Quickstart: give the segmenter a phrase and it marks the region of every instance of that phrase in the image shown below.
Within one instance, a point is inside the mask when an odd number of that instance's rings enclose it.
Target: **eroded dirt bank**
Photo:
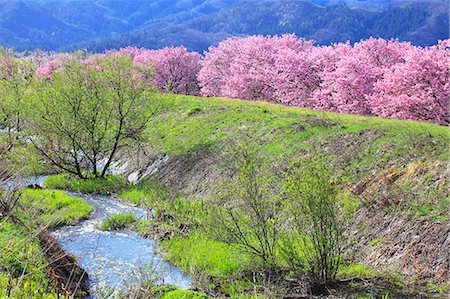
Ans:
[[[86,298],[88,291],[87,284],[88,276],[84,269],[80,267],[75,259],[58,243],[56,239],[49,235],[48,231],[45,230],[39,233],[39,242],[42,249],[44,258],[48,261],[48,274],[50,283],[57,293],[69,298]]]
[[[450,248],[450,227],[445,223],[432,223],[428,221],[400,216],[393,216],[381,210],[361,209],[356,217],[353,226],[353,238],[358,241],[354,243],[353,248],[359,256],[354,258],[376,268],[382,268],[399,271],[411,277],[415,277],[419,280],[432,279],[441,283],[447,283],[449,272],[448,248]]]

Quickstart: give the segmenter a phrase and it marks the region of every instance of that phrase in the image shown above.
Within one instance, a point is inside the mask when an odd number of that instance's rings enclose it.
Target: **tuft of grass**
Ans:
[[[44,181],[44,186],[51,189],[58,189],[89,194],[110,194],[118,192],[129,185],[123,177],[119,175],[109,175],[104,178],[90,176],[85,179],[81,179],[67,174],[59,174],[50,176]]]
[[[55,190],[42,190],[26,189],[21,192],[20,203],[27,208],[28,215],[26,217],[31,219],[24,219],[28,222],[31,220],[37,221],[39,225],[44,225],[50,228],[52,228],[63,225],[70,225],[75,224],[80,220],[87,218],[94,209],[82,199],[78,197],[72,197],[61,191]]]
[[[123,229],[129,227],[135,223],[136,222],[136,218],[134,214],[130,213],[119,213],[108,217],[102,221],[99,227],[100,229],[105,231],[118,230]]]
[[[341,265],[337,274],[337,278],[339,279],[350,278],[370,278],[376,276],[376,274],[374,270],[370,268],[363,264],[352,263],[350,262]]]
[[[205,206],[203,200],[192,200],[177,196],[164,187],[152,182],[142,182],[139,186],[123,190],[119,195],[120,199],[152,210],[154,216],[152,221],[140,220],[136,222],[135,228],[141,234],[147,236],[151,235],[157,238],[163,238],[169,234],[176,233],[181,233],[184,235],[196,229],[199,224],[203,222],[205,215]]]
[[[382,246],[383,242],[381,239],[374,239],[370,241],[369,244],[372,247],[378,247]]]
[[[206,299],[210,298],[210,297],[203,293],[191,290],[184,290],[178,289],[169,292],[164,295],[163,299]]]
[[[249,258],[232,247],[227,244],[198,236],[193,236],[186,238],[173,238],[162,242],[161,247],[167,254],[167,259],[187,271],[192,270],[205,272],[215,277],[224,277],[232,275],[237,275],[240,271],[249,267]]]

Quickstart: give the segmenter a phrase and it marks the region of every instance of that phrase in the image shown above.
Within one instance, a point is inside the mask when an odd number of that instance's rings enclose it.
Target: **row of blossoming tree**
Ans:
[[[316,46],[310,41],[291,35],[282,36],[252,36],[243,38],[233,37],[222,42],[216,47],[212,47],[203,55],[188,51],[182,47],[154,50],[131,48],[125,48],[118,51],[131,56],[135,64],[151,64],[155,70],[155,75],[150,83],[156,85],[160,91],[195,95],[229,97],[250,100],[263,100],[298,107],[306,107],[327,111],[427,121],[445,125],[449,125],[450,71],[450,40],[441,41],[435,46],[424,48],[395,40],[376,39],[372,38],[355,44],[341,43],[325,46]],[[63,63],[63,56],[38,67],[38,74],[48,76]],[[111,55],[117,51],[106,51],[103,55]]]

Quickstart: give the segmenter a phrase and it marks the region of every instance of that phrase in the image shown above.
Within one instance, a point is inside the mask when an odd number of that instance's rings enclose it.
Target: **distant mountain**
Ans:
[[[343,41],[353,42],[370,37],[398,38],[419,45],[427,45],[436,44],[437,40],[449,38],[449,0],[427,0],[417,1],[395,0],[283,0],[276,1],[260,0],[97,0],[0,0],[0,45],[21,50],[40,48],[59,51],[86,48],[93,51],[122,47],[130,45],[139,47],[156,48],[167,46],[185,45],[188,49],[201,52],[224,38],[235,35],[293,33],[308,39],[313,39],[320,44]]]

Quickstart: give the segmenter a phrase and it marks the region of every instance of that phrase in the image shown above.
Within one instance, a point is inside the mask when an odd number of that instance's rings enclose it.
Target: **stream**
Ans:
[[[151,278],[157,275],[157,284],[169,284],[186,290],[191,287],[190,278],[184,274],[182,270],[166,262],[157,254],[154,241],[140,236],[131,230],[111,231],[101,231],[97,227],[103,219],[117,213],[132,213],[138,218],[146,220],[149,216],[147,210],[125,204],[109,196],[99,195],[89,195],[67,192],[68,195],[80,197],[94,207],[94,211],[88,220],[85,220],[74,226],[65,226],[57,229],[51,233],[67,251],[76,257],[81,267],[85,269],[89,276],[89,289],[91,293],[89,298],[104,297],[112,291],[117,291],[132,286],[140,281]],[[22,184],[26,185],[35,184],[42,186],[46,176],[33,179],[24,179]],[[9,187],[14,186],[10,183]]]

